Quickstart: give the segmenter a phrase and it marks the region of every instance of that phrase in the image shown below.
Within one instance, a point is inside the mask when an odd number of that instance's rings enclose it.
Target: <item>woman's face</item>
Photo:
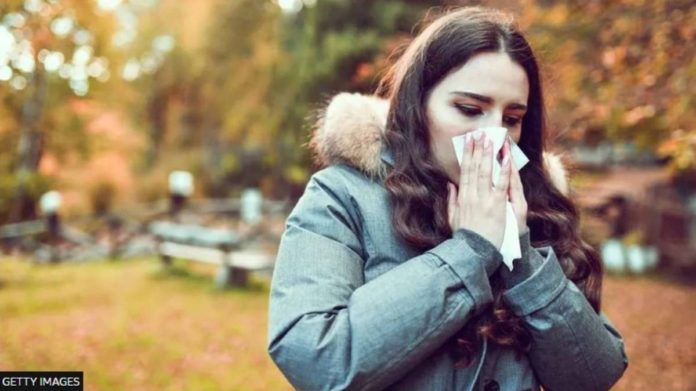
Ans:
[[[526,110],[529,87],[528,79],[525,70],[505,53],[496,52],[478,54],[472,57],[462,66],[451,72],[432,89],[426,101],[426,105],[431,141],[431,151],[452,182],[458,183],[459,167],[451,140],[452,137],[470,132],[483,127],[496,126],[505,127],[515,143],[519,141],[521,133],[521,122]]]

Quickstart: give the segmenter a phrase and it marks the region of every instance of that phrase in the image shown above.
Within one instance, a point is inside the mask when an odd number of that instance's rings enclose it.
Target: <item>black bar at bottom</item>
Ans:
[[[82,371],[14,371],[0,371],[0,391],[83,391],[84,387],[83,380],[84,376]]]

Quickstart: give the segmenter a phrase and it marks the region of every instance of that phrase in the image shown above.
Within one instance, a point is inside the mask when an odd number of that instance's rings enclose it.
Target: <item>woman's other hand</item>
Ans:
[[[518,225],[519,233],[521,234],[527,230],[527,217],[528,205],[525,198],[523,186],[520,175],[512,159],[511,159],[510,182],[508,195],[512,205]]]
[[[469,139],[466,146],[460,169],[459,186],[458,191],[454,184],[448,183],[448,216],[452,231],[463,228],[473,231],[491,242],[497,249],[501,248],[505,230],[506,212],[505,204],[509,191],[511,162],[509,145],[507,139],[503,146],[503,162],[499,178],[494,189],[491,182],[492,170],[492,142],[482,133],[479,140]]]

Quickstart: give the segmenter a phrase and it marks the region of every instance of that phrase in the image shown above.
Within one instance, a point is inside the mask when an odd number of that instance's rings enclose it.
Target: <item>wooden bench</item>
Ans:
[[[177,258],[217,265],[219,266],[215,281],[217,287],[234,286],[247,286],[249,278],[249,272],[273,269],[274,256],[258,250],[242,249],[247,239],[229,229],[212,228],[161,221],[150,223],[149,230],[157,240],[157,250],[164,265],[169,267],[173,258]]]

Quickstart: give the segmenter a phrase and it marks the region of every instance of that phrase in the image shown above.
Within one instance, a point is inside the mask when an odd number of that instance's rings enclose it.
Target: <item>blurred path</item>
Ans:
[[[607,277],[605,281],[603,296],[603,309],[625,338],[627,351],[629,358],[629,369],[613,390],[637,391],[648,390],[692,391],[696,389],[696,286],[679,285],[673,282],[655,277]]]

